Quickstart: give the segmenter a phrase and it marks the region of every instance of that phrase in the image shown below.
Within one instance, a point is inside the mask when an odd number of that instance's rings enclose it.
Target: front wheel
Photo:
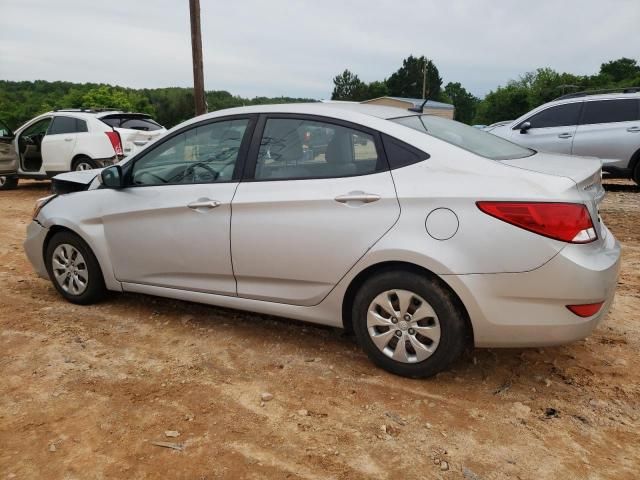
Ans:
[[[466,345],[467,333],[465,320],[452,295],[438,280],[407,271],[389,271],[367,280],[356,294],[352,310],[354,330],[358,342],[370,359],[378,366],[392,373],[403,376],[417,378],[429,377],[445,369],[462,354]]]
[[[101,270],[98,261],[87,244],[79,237],[73,233],[65,231],[54,234],[47,246],[45,254],[45,259],[47,270],[56,290],[66,299],[73,303],[86,305],[95,303],[105,296],[106,290]]]
[[[17,177],[9,176],[0,176],[0,190],[9,190],[17,188],[18,183],[19,179]]]

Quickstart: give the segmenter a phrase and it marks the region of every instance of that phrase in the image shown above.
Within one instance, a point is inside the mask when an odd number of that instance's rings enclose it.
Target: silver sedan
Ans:
[[[24,247],[37,273],[49,279],[64,299],[81,305],[101,300],[107,290],[141,293],[275,315],[350,329],[373,362],[393,373],[414,377],[430,376],[446,368],[468,347],[520,347],[554,345],[586,337],[606,314],[613,298],[619,268],[620,246],[598,216],[598,204],[604,195],[599,160],[542,154],[460,123],[397,108],[345,103],[245,107],[215,112],[183,123],[120,164],[101,170],[67,173],[54,178],[54,195],[38,201]]]

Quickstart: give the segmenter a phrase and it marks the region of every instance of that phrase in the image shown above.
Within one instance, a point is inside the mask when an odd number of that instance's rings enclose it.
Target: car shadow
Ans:
[[[623,183],[606,183],[606,182],[602,184],[606,191],[615,192],[623,192],[636,193],[640,192],[640,185],[629,183],[621,184]]]

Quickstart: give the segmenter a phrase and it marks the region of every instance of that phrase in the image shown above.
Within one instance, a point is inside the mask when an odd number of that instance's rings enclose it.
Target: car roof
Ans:
[[[120,110],[101,110],[79,109],[62,109],[50,111],[42,115],[51,115],[74,116],[80,118],[101,118],[116,115],[126,115],[143,116],[146,118],[151,118],[151,115],[145,113],[133,112],[127,112]]]
[[[418,113],[401,108],[378,105],[364,104],[353,102],[331,101],[323,102],[294,103],[280,104],[266,104],[232,108],[223,110],[218,110],[196,118],[201,119],[212,118],[225,114],[232,115],[266,113],[292,113],[325,116],[335,116],[340,117],[345,113],[354,113],[382,119],[390,119],[408,116],[418,115]]]
[[[626,93],[622,92],[618,92],[614,93],[590,94],[571,97],[559,98],[551,101],[546,104],[560,104],[580,102],[587,101],[602,100],[623,99],[636,99],[640,98],[640,92],[630,92]]]

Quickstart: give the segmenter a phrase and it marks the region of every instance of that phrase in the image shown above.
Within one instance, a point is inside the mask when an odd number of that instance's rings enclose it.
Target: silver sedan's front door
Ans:
[[[205,184],[135,187],[108,191],[103,210],[103,221],[113,267],[116,278],[123,282],[235,295],[235,283],[232,272],[229,240],[230,230],[230,205],[237,183]]]
[[[231,262],[230,239],[231,202],[238,184],[236,180],[244,153],[244,139],[250,120],[245,117],[196,126],[157,144],[133,160],[133,166],[125,169],[128,186],[122,189],[105,191],[102,203],[102,219],[116,278],[123,282],[229,295],[236,295],[236,287]]]

